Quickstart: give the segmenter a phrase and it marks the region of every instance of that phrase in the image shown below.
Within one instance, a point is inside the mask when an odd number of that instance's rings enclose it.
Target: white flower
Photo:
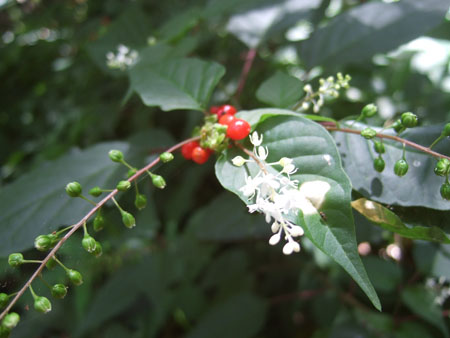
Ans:
[[[268,149],[267,147],[259,146],[256,149],[255,154],[258,158],[259,160],[264,161],[265,161],[268,155]]]
[[[298,252],[300,251],[300,247],[299,243],[298,243],[294,241],[290,241],[284,245],[283,250],[283,254],[288,255],[292,254],[294,252]]]
[[[260,137],[259,137],[257,132],[255,131],[248,137],[250,138],[250,142],[256,147],[261,145],[263,140],[263,136],[262,133]]]
[[[269,244],[273,246],[274,245],[278,244],[278,241],[279,243],[281,237],[281,233],[279,231],[279,233],[272,235],[270,239],[269,240]]]
[[[132,66],[137,62],[138,56],[138,52],[134,50],[130,50],[127,46],[121,44],[117,48],[117,54],[109,51],[106,55],[107,62],[107,66],[113,69],[117,69],[124,70],[128,67]]]
[[[330,189],[330,184],[324,181],[310,181],[306,182],[301,185],[299,190],[301,194],[305,196],[313,205],[317,210],[321,206],[324,200],[326,194]]]
[[[234,165],[238,167],[239,167],[245,164],[248,160],[246,160],[241,156],[237,156],[232,159],[233,166]]]

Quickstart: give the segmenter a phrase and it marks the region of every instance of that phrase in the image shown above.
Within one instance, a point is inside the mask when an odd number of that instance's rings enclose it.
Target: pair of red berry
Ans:
[[[235,117],[236,112],[237,112],[235,107],[231,105],[223,105],[221,106],[212,106],[210,109],[211,114],[216,114],[218,119],[219,124],[226,125],[227,129],[226,136],[233,140],[241,140],[249,135],[251,128],[250,124],[246,121]],[[198,141],[192,141],[182,146],[181,151],[182,155],[185,159],[192,160],[197,163],[202,164],[206,162],[214,150],[202,148]]]
[[[235,117],[236,111],[235,107],[231,105],[224,105],[220,106],[213,106],[210,108],[210,112],[217,115],[218,121],[220,124],[228,126],[226,136],[233,140],[241,140],[248,136],[250,132],[251,128],[250,124],[246,121]]]

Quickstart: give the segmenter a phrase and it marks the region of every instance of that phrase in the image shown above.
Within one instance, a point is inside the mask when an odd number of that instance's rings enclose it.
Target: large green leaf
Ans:
[[[299,47],[302,58],[309,68],[319,65],[341,65],[356,61],[362,62],[376,53],[386,52],[425,33],[442,22],[449,7],[448,1],[440,0],[419,1],[415,0],[404,0],[394,3],[369,2],[343,13],[332,20],[329,24],[315,32],[306,42]]]
[[[250,122],[254,128],[264,135],[264,144],[269,150],[269,156],[267,162],[276,162],[282,157],[292,158],[299,171],[290,176],[302,183],[307,181],[318,180],[328,182],[331,187],[320,210],[326,214],[328,220],[324,221],[318,213],[307,215],[298,219],[293,215],[290,220],[303,226],[307,237],[320,249],[336,261],[349,273],[365,292],[376,308],[380,309],[380,303],[375,291],[368,278],[357,251],[354,223],[350,203],[351,186],[348,178],[342,168],[340,158],[332,137],[322,126],[289,111],[274,109],[262,109],[258,110],[242,112],[240,116]],[[245,168],[232,166],[231,159],[238,154],[243,155],[236,149],[230,149],[218,159],[216,166],[216,175],[223,186],[236,194],[246,203],[251,203],[239,190],[245,183],[245,175],[250,174],[254,177],[260,168],[254,163],[246,163]]]
[[[435,296],[430,290],[428,290],[421,286],[410,286],[403,290],[401,294],[402,300],[405,305],[414,313],[429,323],[433,325],[441,330],[445,337],[448,337],[448,331],[443,318],[442,313],[442,308],[440,307],[434,302]]]
[[[149,106],[159,106],[166,111],[181,109],[204,110],[207,104],[212,91],[226,71],[223,66],[213,62],[207,62],[191,58],[177,58],[150,64],[144,62],[137,65],[130,70],[131,89],[137,92],[145,104]]]
[[[450,243],[450,240],[442,229],[438,227],[433,227],[417,226],[410,228],[405,225],[398,216],[387,208],[378,203],[362,198],[352,202],[353,209],[354,208],[368,219],[382,228],[399,234],[404,237],[413,239],[426,240],[446,243]]]
[[[274,107],[287,108],[297,102],[301,97],[303,93],[302,83],[299,79],[279,71],[261,84],[256,93],[258,100]]]
[[[320,1],[314,0],[307,1],[287,0],[278,0],[276,1],[264,1],[256,7],[248,9],[231,17],[227,25],[227,30],[249,47],[254,48],[258,46],[272,34],[286,28],[302,19],[308,18],[312,10],[316,8],[320,5]]]
[[[76,150],[54,161],[43,164],[9,185],[4,187],[0,192],[0,204],[3,210],[0,216],[0,229],[3,241],[0,251],[0,256],[5,256],[14,251],[20,251],[32,247],[34,239],[37,235],[53,231],[61,225],[69,225],[79,221],[92,206],[79,198],[71,198],[67,196],[64,189],[66,184],[71,181],[77,181],[81,183],[86,193],[92,186],[114,187],[116,182],[123,177],[127,170],[122,166],[111,161],[108,156],[108,151],[112,149],[121,150],[129,161],[135,165],[141,165],[149,148],[156,147],[168,147],[171,143],[171,138],[165,133],[158,131],[147,133],[147,143],[142,145],[136,144],[132,145],[124,142],[112,142],[99,144],[85,150]]]
[[[403,148],[401,143],[388,140],[384,141],[386,152],[383,157],[387,165],[382,173],[378,173],[372,166],[373,161],[378,155],[373,148],[373,142],[369,141],[358,135],[339,132],[335,132],[334,136],[342,157],[344,167],[352,182],[354,188],[368,198],[382,203],[406,206],[421,206],[441,210],[446,210],[450,207],[450,203],[442,198],[439,191],[440,187],[444,181],[442,177],[436,176],[433,171],[436,161],[433,157],[406,146],[406,159],[409,164],[409,169],[406,175],[400,178],[394,174],[393,169],[395,162],[401,158]],[[427,146],[440,135],[443,126],[431,126],[411,129],[400,136],[418,143]],[[444,140],[434,149],[448,154],[448,140]],[[360,123],[353,125],[358,129],[364,129],[366,125]],[[390,129],[382,133],[392,134]]]

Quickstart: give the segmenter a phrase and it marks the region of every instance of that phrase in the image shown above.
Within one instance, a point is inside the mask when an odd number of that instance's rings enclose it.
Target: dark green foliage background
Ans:
[[[0,201],[0,292],[15,292],[33,271],[33,266],[11,269],[5,259],[10,252],[21,251],[29,258],[42,258],[33,248],[33,237],[76,222],[89,207],[81,201],[70,200],[64,193],[65,183],[78,179],[86,190],[95,185],[110,187],[127,173],[125,169],[107,159],[107,151],[112,148],[122,149],[132,165],[143,166],[162,150],[190,136],[193,127],[203,121],[201,111],[214,104],[231,103],[246,111],[265,107],[290,108],[299,99],[303,84],[293,73],[317,86],[319,74],[326,77],[338,71],[352,75],[352,85],[362,90],[360,98],[342,97],[326,105],[321,114],[330,119],[343,119],[359,113],[364,104],[385,96],[392,100],[397,113],[408,110],[418,114],[421,126],[404,134],[406,138],[428,146],[445,122],[450,121],[450,95],[442,89],[442,80],[449,74],[446,66],[441,81],[434,81],[411,66],[416,52],[384,54],[413,39],[424,35],[449,42],[448,0],[403,0],[389,4],[381,1],[343,1],[337,15],[329,16],[331,0],[289,0],[103,1],[0,1],[0,154],[1,172]],[[357,242],[369,241],[373,251],[362,260],[384,310],[379,313],[345,271],[304,237],[300,254],[284,257],[279,246],[268,246],[269,230],[261,215],[251,215],[238,197],[222,188],[214,174],[214,159],[200,167],[177,156],[173,162],[157,169],[169,184],[165,190],[156,192],[147,179],[139,181],[139,187],[150,199],[147,208],[138,213],[133,206],[133,192],[122,194],[121,204],[136,215],[137,226],[132,231],[123,227],[117,210],[110,206],[105,210],[109,226],[94,237],[103,243],[104,255],[96,260],[82,250],[78,234],[62,247],[59,255],[67,265],[83,272],[84,284],[77,288],[71,287],[65,301],[53,300],[53,311],[45,316],[25,309],[33,303],[28,292],[14,308],[23,318],[11,337],[366,337],[447,337],[449,303],[434,305],[434,294],[424,287],[427,277],[450,277],[449,249],[445,244],[450,222],[449,202],[437,198],[441,179],[432,174],[433,160],[415,152],[407,152],[407,160],[425,162],[427,170],[411,171],[401,180],[389,173],[401,147],[387,142],[386,171],[381,175],[373,171],[371,143],[357,136],[333,133],[343,160],[343,167],[353,185],[353,198],[370,198],[384,205],[384,220],[371,222],[355,212]],[[129,73],[106,68],[106,53],[121,43],[139,51],[141,60]],[[238,98],[234,95],[248,48],[258,48],[245,88]],[[288,40],[285,33],[302,19],[311,22],[313,32],[303,41]],[[396,227],[406,238],[395,237],[403,246],[403,258],[397,263],[385,255],[386,248],[393,240]],[[65,281],[62,269],[44,272],[45,279],[52,283]],[[39,279],[32,285],[39,294],[50,296],[44,284]],[[297,52],[297,60],[278,57],[287,47]],[[435,149],[449,155],[450,144],[447,138]],[[376,116],[365,123],[380,128],[384,120]],[[369,183],[378,180],[385,185],[381,193]]]

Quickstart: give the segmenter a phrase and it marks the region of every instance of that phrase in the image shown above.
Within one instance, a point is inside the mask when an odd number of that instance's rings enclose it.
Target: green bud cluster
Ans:
[[[24,258],[22,254],[20,253],[13,253],[9,255],[8,260],[8,264],[12,267],[17,267],[23,264],[24,262]]]
[[[122,152],[118,150],[110,150],[108,154],[110,159],[114,162],[119,162],[119,163],[123,161],[124,157]]]
[[[102,213],[101,212],[101,208],[97,213],[95,218],[94,219],[93,224],[93,228],[95,232],[101,231],[104,227],[106,223],[106,221]]]
[[[128,170],[127,177],[129,178],[136,174],[137,173],[137,169],[136,168],[132,168]]]
[[[401,177],[405,175],[407,172],[409,168],[409,166],[405,159],[401,159],[397,161],[394,166],[394,172],[397,176]]]
[[[145,195],[141,194],[137,194],[135,200],[135,205],[138,210],[141,210],[146,207],[147,203],[147,199]]]
[[[375,137],[377,133],[374,129],[370,128],[366,128],[361,131],[361,136],[362,136],[367,139],[371,139]]]
[[[443,199],[450,200],[450,183],[447,181],[442,185],[440,189],[440,193]]]
[[[450,162],[449,160],[445,158],[441,158],[437,163],[434,169],[435,174],[439,176],[447,176],[450,172]]]
[[[75,181],[67,184],[65,188],[66,193],[71,197],[79,197],[82,193],[82,188],[81,184]]]
[[[159,157],[162,162],[165,163],[172,161],[174,158],[173,154],[168,152],[165,152],[159,155],[161,156]]]
[[[159,175],[157,175],[150,173],[151,178],[154,186],[160,189],[164,189],[166,185],[166,183],[163,177]]]
[[[81,273],[75,270],[71,269],[67,269],[66,272],[66,274],[70,281],[73,285],[78,286],[82,284],[83,282],[83,281]]]
[[[131,183],[129,181],[123,180],[121,181],[117,184],[116,189],[123,192],[123,191],[127,191],[131,186]]]
[[[14,312],[10,312],[12,313],[8,313],[3,319],[1,323],[1,327],[8,329],[6,330],[11,330],[16,327],[20,320],[20,316],[16,313]]]
[[[378,141],[374,141],[374,149],[376,153],[381,154],[385,153],[385,147],[383,143]]]
[[[47,269],[51,270],[57,265],[57,261],[53,258],[51,258],[47,261],[46,265]]]
[[[130,213],[122,210],[121,212],[122,220],[123,224],[128,228],[133,228],[136,224],[134,216]]]
[[[51,293],[54,298],[59,299],[64,299],[67,294],[67,287],[63,284],[56,284],[51,287]]]
[[[401,123],[407,128],[412,128],[416,126],[417,126],[418,120],[416,115],[410,112],[406,112],[401,115]]]
[[[5,293],[0,293],[0,308],[2,308],[6,307],[9,302],[9,295]]]
[[[370,117],[371,117],[377,114],[378,110],[377,106],[375,104],[371,103],[369,104],[368,104],[363,108],[361,112],[361,116],[365,118]]]
[[[34,306],[35,310],[44,314],[50,312],[52,308],[51,301],[50,303],[49,299],[43,296],[36,296],[34,299]]]
[[[103,192],[101,188],[97,186],[90,189],[89,194],[95,197],[99,197]]]
[[[40,251],[44,252],[49,250],[54,247],[54,245],[58,242],[59,238],[56,234],[49,234],[47,235],[40,235],[35,239],[34,244],[35,248]]]
[[[97,243],[95,239],[91,236],[89,234],[85,234],[82,240],[82,246],[88,253],[92,253],[95,252]]]
[[[377,172],[382,172],[384,170],[385,166],[385,162],[381,156],[375,159],[374,160],[374,164],[373,162],[374,168]]]
[[[401,119],[396,120],[393,124],[392,127],[398,134],[402,132],[406,129],[404,125],[402,124]]]
[[[445,136],[450,136],[450,123],[447,123],[444,127],[443,132],[442,130],[442,135]]]

